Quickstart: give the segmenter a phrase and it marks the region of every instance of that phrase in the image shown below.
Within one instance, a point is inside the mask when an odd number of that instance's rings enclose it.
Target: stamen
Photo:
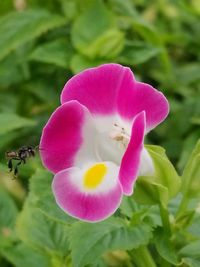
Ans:
[[[110,134],[110,138],[120,143],[117,144],[122,148],[126,148],[129,142],[130,138],[130,136],[126,133],[125,128],[120,126],[116,123],[114,123],[114,128],[115,128]]]

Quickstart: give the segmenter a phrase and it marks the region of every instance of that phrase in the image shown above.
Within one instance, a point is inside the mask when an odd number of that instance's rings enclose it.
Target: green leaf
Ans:
[[[109,0],[111,8],[118,13],[119,13],[125,16],[133,16],[133,17],[137,16],[137,11],[134,6],[133,2],[130,0]]]
[[[8,245],[9,244],[15,239],[14,230],[13,230],[15,225],[17,214],[18,214],[18,210],[15,203],[11,197],[6,191],[1,188],[0,191],[0,248],[1,248]]]
[[[4,14],[5,13],[9,12],[14,9],[14,6],[12,0],[9,0],[5,1],[1,1],[0,4],[0,15]]]
[[[144,20],[139,16],[135,16],[131,21],[132,23],[133,29],[140,35],[144,38],[146,42],[152,44],[156,45],[160,47],[161,43],[161,39],[162,40],[160,35],[159,32],[157,32],[156,28],[155,28],[150,24]]]
[[[200,173],[200,139],[192,153],[190,158],[183,172],[182,179],[182,191],[185,198],[194,198],[199,196],[200,194],[200,185],[199,181]]]
[[[35,125],[35,123],[33,120],[21,117],[15,114],[11,113],[0,113],[0,135],[2,135],[14,130],[17,129],[25,127],[30,127]]]
[[[182,263],[187,264],[188,267],[199,267],[200,265],[200,260],[189,258],[183,258],[182,261]]]
[[[147,145],[146,147],[153,161],[155,169],[155,173],[154,178],[155,176],[155,182],[164,186],[168,189],[169,194],[169,198],[175,197],[177,193],[178,193],[180,188],[181,182],[180,178],[176,171],[174,167],[166,155],[163,150],[157,148],[157,146]]]
[[[195,124],[200,125],[200,117],[195,117],[191,118],[191,123]]]
[[[72,58],[70,63],[70,67],[73,73],[78,73],[85,69],[93,67],[106,63],[108,63],[109,62],[104,59],[95,59],[93,60],[89,59],[86,57],[79,54],[75,54]]]
[[[161,203],[165,208],[167,204],[169,200],[169,198],[168,189],[164,186],[153,181],[151,181],[151,179],[153,180],[157,178],[152,177],[140,177],[138,178],[134,192],[134,196],[133,196],[136,201],[141,204],[148,204],[152,205]]]
[[[176,227],[180,229],[183,229],[189,226],[192,222],[195,214],[195,210],[191,210],[184,212],[184,213],[177,217],[175,224]]]
[[[85,47],[83,54],[84,54],[89,57],[93,58],[97,57],[111,59],[115,58],[121,51],[123,47],[124,41],[124,37],[123,33],[116,29],[111,29],[109,30],[108,30],[92,43]]]
[[[177,76],[176,74],[177,79],[179,79],[181,84],[187,85],[199,80],[200,79],[199,75],[200,71],[200,64],[196,62],[195,62],[184,65],[180,65],[182,66],[177,70]]]
[[[15,266],[18,267],[37,267],[38,265],[38,263],[40,267],[47,267],[51,266],[50,263],[50,259],[48,255],[43,253],[43,254],[38,251],[34,250],[23,243],[22,242],[8,247],[6,247],[1,250],[1,254],[11,263]]]
[[[62,8],[62,9],[64,13],[67,18],[67,19],[72,20],[74,18],[77,13],[77,2],[73,0],[67,0],[69,1],[61,0],[60,0]]]
[[[162,257],[167,261],[172,264],[177,265],[179,262],[175,249],[173,247],[172,243],[169,238],[166,234],[162,228],[157,228],[154,233],[155,234],[154,239],[155,245],[157,250],[161,257]]]
[[[52,64],[63,68],[68,68],[69,66],[69,62],[73,54],[73,50],[71,45],[70,44],[67,40],[62,38],[63,39],[58,39],[54,41],[49,42],[39,46],[31,53],[29,59],[41,62],[46,63]]]
[[[149,207],[149,205],[147,206],[137,204],[133,197],[130,197],[124,196],[122,202],[120,206],[120,212],[124,215],[130,219],[130,222],[133,226],[133,224],[137,224],[141,222],[147,222],[153,227],[160,225],[161,225],[161,221],[160,216],[159,209],[157,205]]]
[[[122,202],[120,206],[120,212],[124,215],[130,219],[130,222],[132,225],[137,224],[141,222],[143,222],[147,223],[153,227],[158,226],[162,225],[161,221],[159,209],[157,205],[156,205],[149,207],[149,205],[147,206],[137,204],[133,197],[128,197],[124,196]]]
[[[38,209],[32,206],[29,199],[28,199],[23,210],[19,216],[17,223],[17,233],[22,241],[31,246],[44,252],[52,254],[65,255],[68,250],[68,235],[69,227],[66,225],[52,220]]]
[[[200,240],[200,226],[199,228],[200,222],[200,213],[198,212],[197,211],[195,215],[194,215],[192,223],[187,230],[188,230],[188,232],[192,234],[194,238],[199,238]]]
[[[179,253],[181,256],[192,257],[196,258],[199,257],[200,259],[200,240],[196,240],[198,241],[195,241],[187,245],[180,250]]]
[[[190,157],[193,150],[198,140],[200,135],[200,131],[200,127],[198,127],[199,129],[195,129],[197,130],[191,132],[184,141],[183,146],[183,150],[180,157],[178,164],[179,169],[182,170],[183,170],[187,163],[189,158]]]
[[[121,53],[118,57],[118,62],[124,64],[131,65],[135,65],[143,63],[156,56],[161,50],[160,48],[155,47],[145,44],[147,43],[141,42],[128,42]]]
[[[3,36],[0,41],[0,59],[2,59],[6,56],[13,50],[17,48],[23,44],[38,36],[39,36],[48,30],[58,27],[64,24],[66,20],[60,16],[56,15],[53,15],[48,12],[44,10],[39,9],[37,10],[30,10],[19,12],[12,12],[5,16],[0,19],[0,36]]]
[[[72,260],[75,267],[85,266],[87,264],[95,262],[97,258],[101,256],[104,252],[118,249],[129,250],[137,248],[141,245],[147,244],[152,235],[152,228],[148,225],[143,224],[131,226],[127,226],[123,220],[114,218],[110,218],[110,219],[100,223],[92,224],[82,222],[78,222],[73,225],[71,231],[70,237],[70,241],[72,252]]]
[[[152,204],[161,203],[165,208],[168,203],[169,199],[173,198],[179,191],[181,182],[179,177],[175,169],[172,164],[167,157],[163,148],[156,146],[146,145],[146,149],[147,149],[152,159],[154,164],[155,172],[152,176],[143,176],[138,178],[134,194],[134,198],[138,203],[145,204]]]
[[[123,47],[124,40],[124,36],[122,32],[118,30],[116,26],[113,18],[111,13],[107,9],[102,0],[96,0],[91,2],[91,4],[87,10],[81,14],[75,22],[72,29],[72,42],[79,52],[88,57],[92,59],[99,57],[112,58],[119,54]]]
[[[120,207],[120,212],[126,216],[130,218],[131,218],[134,212],[138,211],[139,207],[138,209],[138,203],[136,203],[136,202],[133,198],[126,196],[124,196],[121,203],[119,209]]]
[[[38,169],[34,175],[32,176],[30,184],[30,193],[29,200],[34,206],[38,208],[49,217],[54,220],[65,224],[75,222],[76,220],[70,216],[65,213],[56,203],[51,187],[53,176],[48,172],[47,171]]]
[[[1,86],[8,86],[17,83],[21,82],[24,80],[24,76],[19,66],[15,56],[13,55],[11,55],[3,60],[0,65],[0,82]],[[4,105],[8,105],[7,101],[5,104],[5,97],[4,100]],[[2,104],[1,106],[1,111],[2,109]],[[7,108],[9,108],[8,106]]]
[[[0,191],[0,228],[4,227],[13,228],[15,224],[16,217],[18,212],[18,210],[14,201],[11,197],[6,191],[1,188]]]

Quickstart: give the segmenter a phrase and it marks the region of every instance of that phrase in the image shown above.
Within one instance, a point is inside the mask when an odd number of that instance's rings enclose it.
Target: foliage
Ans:
[[[199,29],[200,1],[188,1],[106,0],[48,0],[42,2],[38,0],[9,1],[0,2],[0,138],[1,142],[0,183],[0,266],[32,267],[91,266],[127,266],[145,267],[166,266],[195,267],[200,266],[199,196],[200,198],[200,145],[198,141],[200,134],[200,93],[199,80],[200,76]],[[120,208],[113,217],[103,222],[95,224],[80,222],[68,216],[56,205],[51,190],[52,176],[41,165],[39,157],[31,160],[20,169],[20,177],[16,180],[8,173],[4,156],[5,151],[16,149],[23,145],[38,145],[42,128],[51,113],[59,104],[60,91],[67,80],[74,74],[88,67],[95,66],[106,62],[117,62],[131,67],[138,79],[151,84],[165,93],[170,102],[171,111],[167,120],[155,130],[150,133],[146,141],[163,147],[147,145],[156,167],[156,174],[152,177],[140,177],[137,181],[133,197],[124,199]]]

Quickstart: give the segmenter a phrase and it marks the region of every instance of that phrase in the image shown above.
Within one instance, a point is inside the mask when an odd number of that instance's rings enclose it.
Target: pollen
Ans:
[[[84,186],[89,189],[93,189],[97,187],[102,181],[103,180],[105,175],[107,171],[107,167],[102,163],[101,163],[93,165],[90,169],[89,168],[86,172],[84,176]]]

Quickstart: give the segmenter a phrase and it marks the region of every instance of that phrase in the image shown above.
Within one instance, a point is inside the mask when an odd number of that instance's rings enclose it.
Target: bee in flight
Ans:
[[[34,148],[30,146],[23,146],[16,151],[10,151],[6,152],[6,158],[8,159],[8,163],[7,164],[10,172],[12,172],[14,168],[14,177],[17,177],[18,173],[18,169],[19,165],[24,164],[26,163],[26,159],[30,158],[35,156],[36,150],[37,147]],[[13,160],[18,161],[16,165],[14,167],[13,165]]]

